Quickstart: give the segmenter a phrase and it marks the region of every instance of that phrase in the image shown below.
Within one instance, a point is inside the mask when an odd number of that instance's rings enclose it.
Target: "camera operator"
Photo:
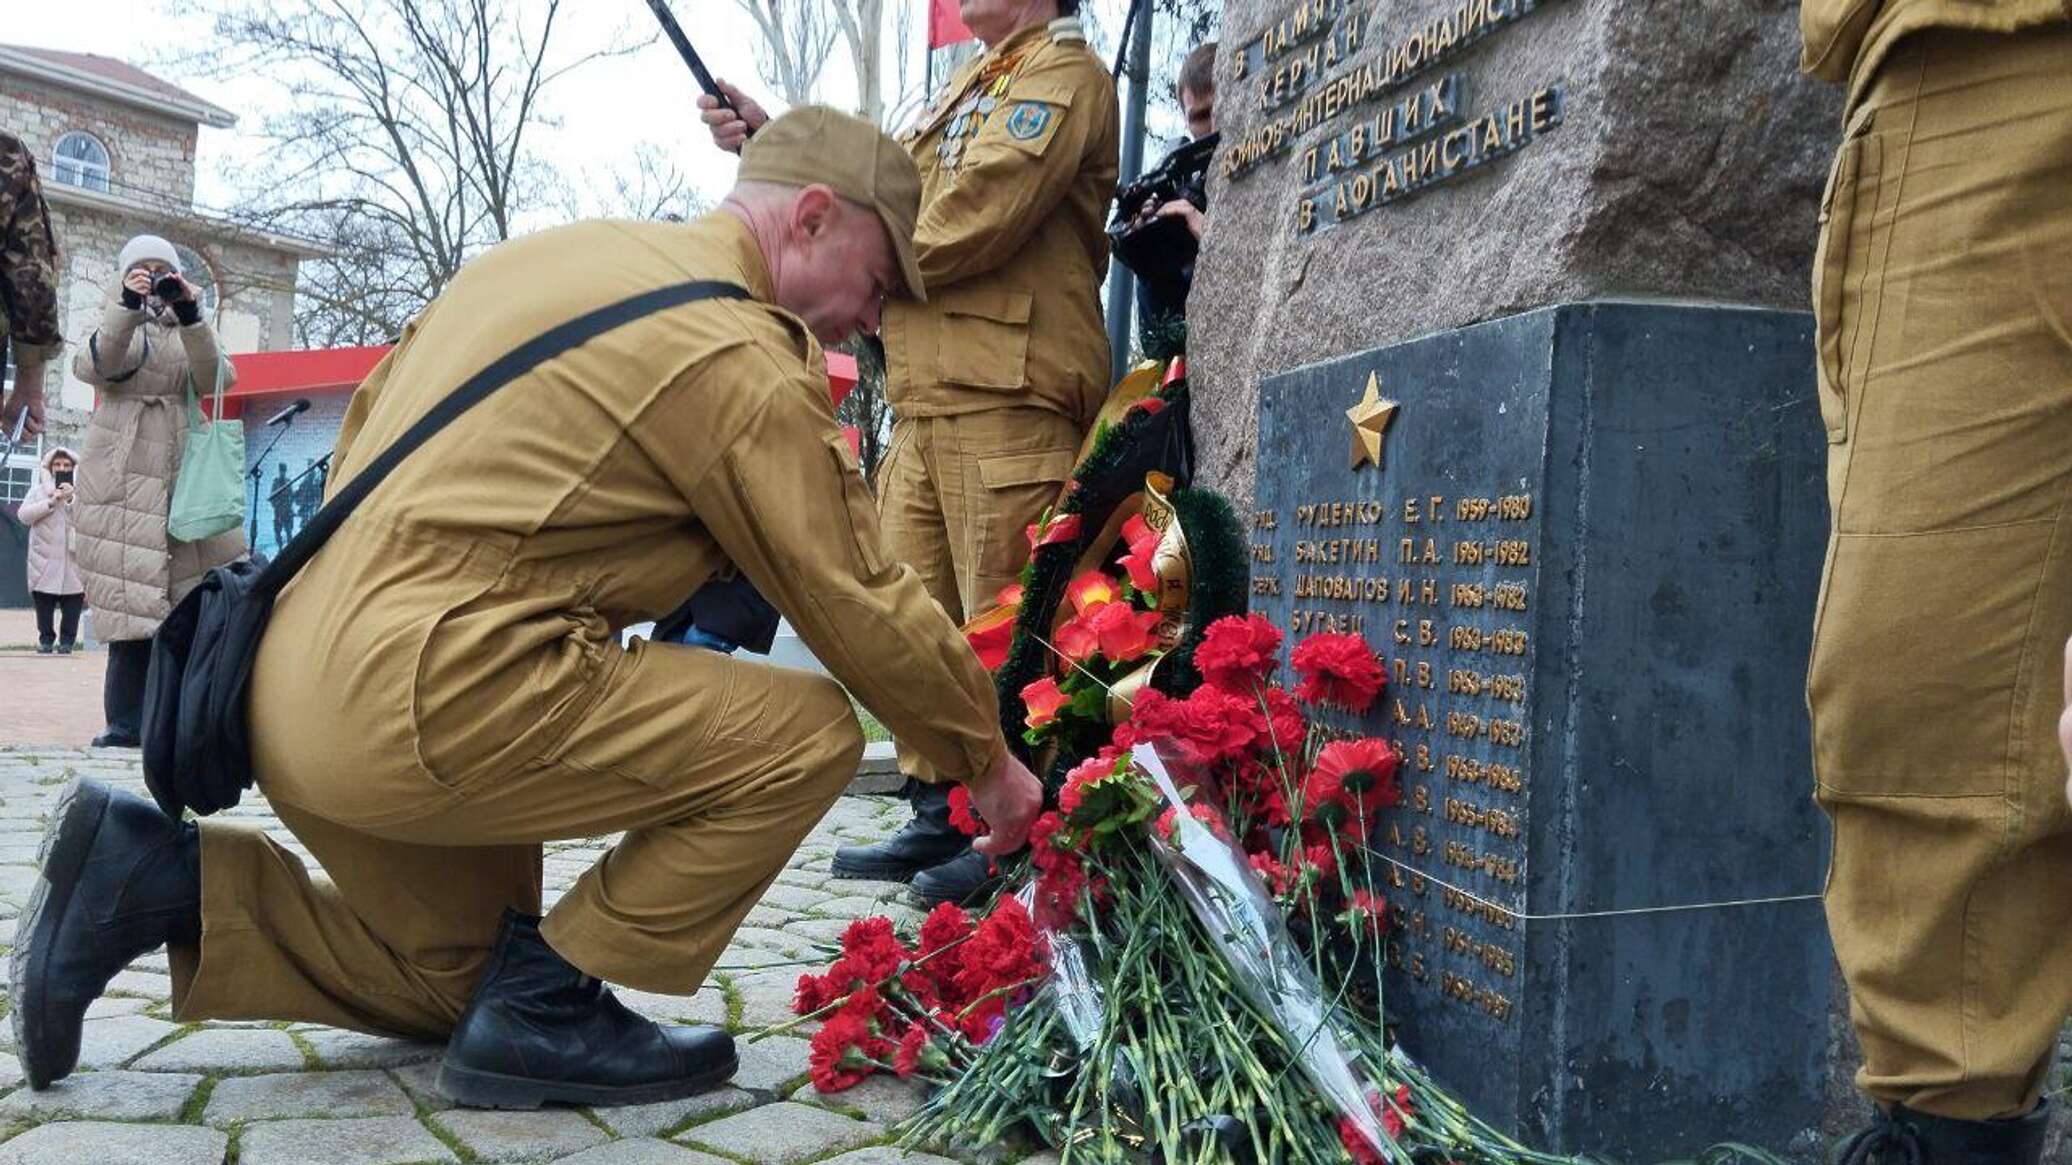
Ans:
[[[118,282],[98,329],[74,357],[74,374],[99,391],[77,476],[76,561],[95,618],[94,631],[110,650],[103,695],[108,727],[93,743],[102,747],[136,747],[151,637],[172,608],[211,569],[245,555],[244,528],[194,542],[174,539],[165,526],[187,434],[185,403],[189,378],[199,387],[213,386],[221,363],[227,378],[235,375],[220,358],[217,338],[202,312],[198,289],[184,277],[175,247],[160,236],[141,235],[126,243],[118,256]]]
[[[1215,147],[1215,77],[1216,42],[1207,42],[1188,52],[1175,85],[1190,139],[1118,196],[1117,220],[1110,228],[1119,260],[1137,275],[1137,314],[1143,350],[1156,358],[1168,346],[1153,338],[1183,317],[1199,244],[1205,230],[1205,192],[1207,163]],[[1183,226],[1187,234],[1183,238],[1160,220]]]

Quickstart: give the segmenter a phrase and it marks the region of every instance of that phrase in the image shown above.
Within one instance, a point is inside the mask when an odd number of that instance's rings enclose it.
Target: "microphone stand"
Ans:
[[[251,500],[249,510],[248,550],[257,546],[259,492],[266,460],[294,422],[294,416],[290,415],[281,425],[278,432],[269,443],[246,475],[251,479]]]

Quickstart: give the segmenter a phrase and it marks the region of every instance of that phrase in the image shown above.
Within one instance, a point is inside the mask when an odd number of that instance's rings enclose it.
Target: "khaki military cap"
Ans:
[[[891,138],[868,122],[821,105],[795,108],[757,130],[743,149],[737,178],[747,181],[764,181],[793,186],[824,185],[851,201],[874,208],[881,219],[895,247],[909,297],[918,300],[926,298],[914,243],[920,200],[920,174],[910,155]]]

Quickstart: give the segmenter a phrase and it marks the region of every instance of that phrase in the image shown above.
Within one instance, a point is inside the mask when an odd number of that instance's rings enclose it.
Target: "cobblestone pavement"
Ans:
[[[439,1048],[305,1024],[175,1023],[169,1015],[167,961],[162,950],[138,960],[89,1012],[79,1073],[42,1094],[27,1090],[10,1046],[0,1053],[0,1165],[413,1165],[432,1162],[564,1162],[568,1165],[793,1165],[812,1161],[854,1165],[953,1165],[959,1159],[890,1148],[888,1126],[918,1106],[918,1089],[898,1080],[872,1080],[848,1092],[823,1098],[805,1081],[807,1042],[793,1034],[740,1043],[741,1067],[731,1086],[687,1100],[626,1108],[492,1112],[455,1109],[432,1086]],[[895,884],[833,881],[824,874],[834,845],[880,837],[898,827],[905,808],[887,797],[845,797],[831,810],[748,918],[705,989],[690,999],[621,991],[620,999],[655,1019],[725,1024],[742,1036],[787,1019],[798,960],[819,961],[818,942],[833,942],[850,919],[876,912],[912,919]],[[44,815],[69,780],[86,775],[142,791],[134,752],[0,747],[0,945],[13,942],[17,916],[33,881]],[[602,852],[604,841],[552,844],[544,862],[551,900]],[[290,842],[255,792],[232,815],[265,825]],[[1014,1153],[986,1153],[988,1162],[1015,1162]]]

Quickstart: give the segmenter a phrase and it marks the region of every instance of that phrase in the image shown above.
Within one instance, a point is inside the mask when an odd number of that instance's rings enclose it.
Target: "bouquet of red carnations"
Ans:
[[[938,907],[907,941],[882,917],[854,923],[832,968],[799,980],[797,1011],[826,1021],[812,1039],[813,1081],[829,1092],[882,1070],[940,1085],[904,1132],[909,1143],[989,1144],[1021,1128],[1059,1149],[1067,1162],[1551,1162],[1475,1119],[1384,1038],[1380,1011],[1388,906],[1375,891],[1367,842],[1378,813],[1398,799],[1399,750],[1381,738],[1332,739],[1309,715],[1327,706],[1362,713],[1385,686],[1383,663],[1359,636],[1318,634],[1293,649],[1294,690],[1273,683],[1282,636],[1260,617],[1227,617],[1209,625],[1192,654],[1202,682],[1183,698],[1140,685],[1112,726],[1106,696],[1150,654],[1152,588],[1087,578],[1073,583],[1073,610],[1054,634],[1064,672],[1029,685],[1027,725],[1031,744],[1106,737],[1064,780],[1054,807],[1037,821],[1021,887],[976,918],[953,906]],[[1148,555],[1149,535],[1124,543]]]

